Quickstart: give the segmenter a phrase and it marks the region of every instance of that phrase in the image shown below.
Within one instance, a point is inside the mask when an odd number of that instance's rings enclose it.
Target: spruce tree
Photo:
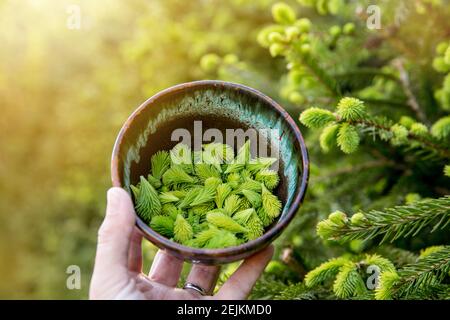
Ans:
[[[269,87],[277,89],[274,95],[299,122],[311,154],[311,177],[307,196],[296,218],[276,243],[277,254],[254,289],[252,298],[260,299],[450,299],[450,114],[450,39],[444,30],[450,27],[450,10],[447,1],[391,1],[380,4],[383,15],[383,29],[371,31],[367,26],[364,6],[355,2],[299,0],[295,3],[275,3],[271,9],[273,23],[262,28],[256,40],[276,60],[273,75],[263,75],[259,70],[257,61],[242,61],[237,58],[233,61],[212,53],[203,57],[201,64],[209,75],[215,74],[225,79],[243,82],[267,92]],[[273,190],[269,177],[262,173],[257,179]],[[280,71],[280,65],[288,71]]]

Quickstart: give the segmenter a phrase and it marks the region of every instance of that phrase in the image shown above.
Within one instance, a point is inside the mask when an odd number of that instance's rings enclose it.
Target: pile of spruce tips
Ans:
[[[186,246],[201,248],[223,248],[238,245],[261,236],[266,228],[281,214],[282,203],[272,192],[279,183],[278,173],[270,168],[277,159],[260,157],[251,159],[250,140],[247,140],[235,157],[233,148],[227,144],[213,143],[203,145],[201,151],[193,151],[185,144],[179,143],[171,151],[159,151],[151,157],[151,172],[146,178],[141,175],[139,184],[129,186],[133,192],[136,212],[151,228],[162,235]]]

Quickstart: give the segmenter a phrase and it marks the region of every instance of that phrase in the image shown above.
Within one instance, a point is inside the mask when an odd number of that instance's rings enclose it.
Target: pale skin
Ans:
[[[220,270],[219,266],[211,266],[193,265],[189,274],[187,281],[202,287],[209,295],[204,296],[191,289],[176,288],[184,262],[161,250],[157,252],[150,270],[147,275],[142,269],[142,234],[135,226],[135,217],[134,208],[130,196],[122,188],[111,188],[107,194],[107,204],[106,215],[98,233],[98,242],[94,268],[89,293],[90,299],[119,299],[156,300],[169,299],[173,300],[186,299],[245,299],[260,276],[273,254],[273,247],[271,246],[245,260],[236,271],[214,295],[210,295],[215,286]]]

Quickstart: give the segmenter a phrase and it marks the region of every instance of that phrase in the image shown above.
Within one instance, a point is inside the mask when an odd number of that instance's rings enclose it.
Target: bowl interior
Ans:
[[[119,135],[120,145],[116,158],[120,185],[129,191],[129,184],[136,184],[139,180],[140,175],[146,176],[150,171],[150,157],[159,150],[169,150],[180,141],[172,141],[172,133],[177,129],[185,129],[190,132],[192,140],[198,137],[195,132],[200,124],[193,125],[197,121],[201,121],[201,135],[209,129],[218,129],[225,138],[228,129],[241,129],[246,130],[251,128],[258,133],[258,144],[265,142],[268,147],[268,156],[279,157],[278,170],[280,177],[280,183],[275,192],[284,205],[281,216],[270,228],[286,219],[291,205],[298,193],[303,160],[300,143],[287,118],[292,121],[284,110],[272,107],[275,103],[255,90],[237,85],[230,86],[225,83],[206,83],[202,84],[196,83],[187,84],[168,89],[147,100],[129,119]],[[252,154],[256,155],[256,146],[252,146]],[[235,149],[240,146],[237,140]],[[202,143],[211,142],[204,139]],[[268,128],[276,130],[268,132]]]

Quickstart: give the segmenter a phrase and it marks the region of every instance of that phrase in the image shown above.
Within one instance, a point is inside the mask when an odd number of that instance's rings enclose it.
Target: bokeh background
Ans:
[[[287,82],[285,61],[281,58],[274,59],[257,41],[259,30],[273,22],[270,9],[274,0],[94,0],[0,0],[0,298],[78,299],[87,297],[95,250],[97,231],[104,215],[106,190],[110,187],[110,157],[115,137],[130,113],[141,103],[160,90],[182,82],[211,78],[218,78],[250,85],[275,98],[297,119],[300,112],[308,106],[298,95],[293,95]],[[323,162],[328,161],[330,171],[340,166],[338,157],[323,157],[318,147],[316,134],[309,143],[313,164],[312,176],[324,174],[309,192],[328,200],[315,206],[312,219],[298,220],[306,231],[290,233],[289,246],[298,246],[304,254],[309,269],[326,260],[333,248],[325,248],[315,234],[315,226],[318,220],[337,208],[350,208],[355,203],[385,206],[403,202],[405,192],[400,192],[386,202],[392,182],[375,171],[373,188],[363,194],[358,187],[370,180],[363,176],[345,185],[341,181],[333,187],[323,184],[335,173],[316,169]],[[414,12],[399,33],[387,36],[390,45],[420,67],[431,64],[437,42],[449,38],[448,19],[450,15],[448,4],[436,10],[443,20]],[[334,23],[346,23],[348,17],[354,18],[356,7],[366,8],[372,1],[347,1],[353,4],[342,16],[331,19],[311,9],[300,7],[298,3],[307,1],[285,0],[296,9],[299,16],[310,17],[325,31]],[[350,66],[370,56],[369,51],[355,40],[347,49],[340,49],[330,66]],[[81,270],[81,290],[68,290],[66,286],[66,267],[77,264]],[[147,269],[155,251],[152,245],[144,241],[145,264]],[[383,5],[385,17],[391,17],[396,1],[379,0]],[[346,164],[351,169],[337,174],[352,174],[351,168],[368,159],[362,157]],[[73,28],[73,15],[80,9],[80,28]],[[441,78],[427,69],[424,73],[441,85]],[[211,52],[221,57],[220,64],[213,57],[203,58]],[[394,106],[389,105],[384,110],[395,116]],[[422,242],[410,247],[418,250],[425,246]],[[385,62],[372,59],[375,68]],[[433,3],[441,0],[423,0],[414,2]],[[386,51],[386,60],[391,58],[391,51]],[[401,90],[393,86],[395,95]],[[426,26],[426,33],[418,36]]]
[[[200,58],[207,52],[230,53],[255,61],[264,68],[271,68],[272,60],[267,51],[256,44],[256,35],[259,28],[270,20],[270,1],[162,0],[134,0],[126,1],[104,0],[89,1],[22,0],[18,1],[0,1],[0,259],[0,298],[86,298],[95,249],[96,233],[103,217],[105,202],[105,192],[110,185],[109,162],[114,139],[126,118],[139,104],[158,91],[174,84],[207,77],[199,65]],[[79,265],[82,273],[82,290],[66,290],[66,268],[70,265]],[[80,8],[81,29],[72,28],[73,4]],[[151,256],[153,248],[149,247],[146,251]]]

